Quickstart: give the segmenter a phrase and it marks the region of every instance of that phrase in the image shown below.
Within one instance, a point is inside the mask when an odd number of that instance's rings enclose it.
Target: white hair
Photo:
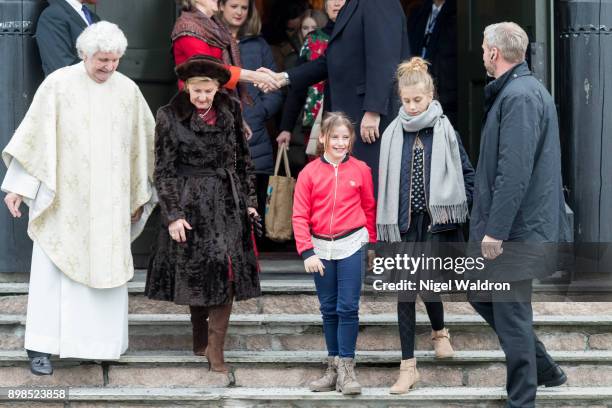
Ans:
[[[485,43],[489,48],[494,47],[498,49],[505,60],[511,63],[519,63],[524,62],[529,40],[527,34],[519,25],[513,22],[502,22],[487,26],[484,31],[484,39]]]
[[[110,52],[120,54],[122,57],[127,47],[127,39],[121,29],[115,24],[105,21],[101,21],[87,27],[77,38],[76,45],[79,57],[82,59],[86,56],[91,57],[98,52]]]

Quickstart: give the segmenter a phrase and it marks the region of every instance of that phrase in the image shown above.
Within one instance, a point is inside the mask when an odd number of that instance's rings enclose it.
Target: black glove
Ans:
[[[263,229],[262,220],[261,216],[254,214],[250,214],[250,219],[255,233],[257,237],[262,237],[263,235]]]

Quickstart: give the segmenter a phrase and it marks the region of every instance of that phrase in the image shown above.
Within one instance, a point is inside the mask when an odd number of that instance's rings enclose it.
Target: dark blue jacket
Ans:
[[[524,61],[485,87],[485,116],[481,134],[480,153],[475,178],[474,203],[471,216],[470,241],[480,242],[485,235],[505,241],[556,242],[566,239],[569,231],[565,214],[565,204],[562,189],[560,144],[557,113],[553,99],[546,89],[531,73]]]
[[[400,230],[403,233],[409,229],[410,209],[411,197],[410,199],[413,152],[413,147],[416,140],[416,132],[404,132],[404,138],[401,161],[400,187],[399,206],[398,222]],[[427,128],[419,131],[419,137],[424,146],[424,190],[427,204],[429,202],[429,192],[431,168],[431,159],[433,135],[433,128]],[[468,156],[462,144],[459,134],[457,132],[457,138],[462,165],[466,197],[469,206],[471,206],[473,189],[474,171]],[[431,232],[435,233],[459,228],[459,224],[441,224],[431,226]]]
[[[35,37],[37,42],[43,66],[43,70],[46,76],[60,68],[78,63],[80,60],[75,47],[77,38],[87,26],[87,24],[76,11],[64,0],[49,0],[49,6],[43,10],[37,24]],[[100,21],[100,19],[92,10],[92,18],[94,22]]]
[[[381,116],[379,130],[381,135],[388,125],[397,115],[400,105],[395,83],[395,74],[398,64],[410,56],[410,52],[405,15],[399,0],[349,0],[341,10],[338,16],[325,54],[316,60],[288,70],[292,86],[303,88],[326,79],[329,83],[329,91],[326,95],[325,106],[333,111],[344,111],[355,124],[356,137],[352,155],[368,164],[373,173],[375,187],[377,186],[380,143],[380,137],[374,144],[367,144],[362,141],[360,135],[360,123],[365,111],[378,112]]]
[[[249,141],[249,146],[256,173],[273,174],[273,147],[266,126],[266,121],[275,115],[280,109],[282,105],[282,95],[280,91],[264,93],[251,84],[247,86],[249,94],[253,100],[253,105],[243,105],[243,118],[251,128],[253,135]],[[276,67],[270,47],[262,36],[253,36],[241,39],[239,45],[241,57],[241,64],[244,69],[254,70],[264,66],[276,72]]]

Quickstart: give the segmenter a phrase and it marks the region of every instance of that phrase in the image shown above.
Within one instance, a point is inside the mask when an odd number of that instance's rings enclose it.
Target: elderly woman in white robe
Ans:
[[[24,200],[29,207],[28,235],[34,241],[33,248],[25,338],[25,346],[31,361],[31,371],[39,376],[53,373],[49,356],[107,360],[118,359],[128,346],[128,295],[126,283],[134,273],[130,243],[141,231],[157,199],[152,184],[154,119],[137,85],[116,70],[128,44],[122,31],[113,23],[101,22],[89,26],[77,39],[77,49],[83,62],[54,71],[41,84],[25,117],[2,154],[8,170],[1,187],[7,194],[4,200],[13,217],[21,217],[20,203]]]

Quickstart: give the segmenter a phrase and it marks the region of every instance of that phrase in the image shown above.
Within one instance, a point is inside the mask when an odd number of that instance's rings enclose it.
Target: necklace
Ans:
[[[199,114],[202,119],[204,119],[205,116],[209,113],[212,108],[212,102],[211,104],[207,110],[203,113],[201,113]]]

